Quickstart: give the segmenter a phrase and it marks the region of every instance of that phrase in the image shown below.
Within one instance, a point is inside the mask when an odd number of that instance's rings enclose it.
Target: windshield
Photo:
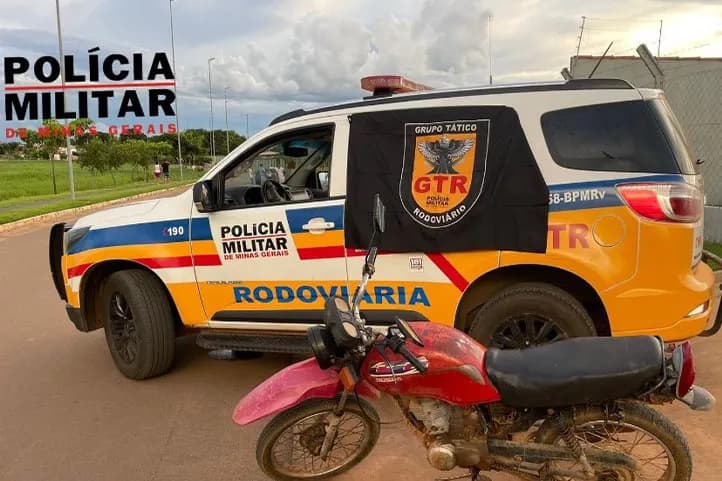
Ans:
[[[668,141],[681,170],[682,174],[694,174],[698,173],[698,165],[694,156],[694,152],[686,138],[683,130],[679,122],[668,103],[663,99],[656,99],[648,102],[656,118]]]

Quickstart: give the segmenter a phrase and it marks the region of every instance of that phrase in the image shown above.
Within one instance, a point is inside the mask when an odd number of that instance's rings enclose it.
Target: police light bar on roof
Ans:
[[[365,77],[361,79],[361,89],[372,92],[374,96],[392,95],[398,93],[403,93],[419,91],[433,90],[433,88],[410,80],[404,77],[396,75],[378,75]]]

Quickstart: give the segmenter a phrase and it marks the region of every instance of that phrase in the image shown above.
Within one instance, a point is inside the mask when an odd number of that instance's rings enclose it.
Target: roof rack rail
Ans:
[[[459,97],[491,95],[513,93],[538,92],[605,89],[635,89],[633,85],[623,79],[610,79],[598,78],[596,79],[573,79],[562,82],[515,85],[500,85],[463,89],[447,90],[413,91],[404,95],[378,96],[372,96],[360,101],[355,101],[307,110],[299,109],[282,115],[272,120],[269,125],[273,125],[283,121],[308,115],[358,107],[391,103],[398,103],[428,99],[450,98]]]
[[[582,78],[578,79],[571,79],[566,81],[565,85],[567,85],[569,90],[580,89],[632,89],[635,87],[625,80],[621,79],[605,78],[597,78],[587,79]]]

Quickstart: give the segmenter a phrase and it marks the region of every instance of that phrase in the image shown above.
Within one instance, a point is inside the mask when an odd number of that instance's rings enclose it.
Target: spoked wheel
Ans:
[[[124,362],[129,364],[134,362],[138,351],[138,338],[135,320],[131,309],[122,293],[118,292],[114,292],[110,297],[109,313],[110,335],[110,339],[113,348],[118,355]]]
[[[328,418],[338,403],[334,400],[310,400],[275,417],[260,435],[257,450],[257,460],[259,465],[266,474],[277,480],[305,479],[310,480],[323,479],[346,471],[362,460],[370,451],[376,443],[379,433],[379,418],[373,407],[361,400],[363,411],[355,401],[348,401],[339,423],[335,438],[326,456],[322,458],[321,451],[329,423]]]
[[[540,315],[533,313],[525,313],[506,320],[502,323],[492,335],[490,347],[495,347],[501,349],[523,349],[529,347],[555,342],[569,337],[566,331],[552,320]]]
[[[619,452],[632,457],[637,463],[637,470],[594,466],[598,481],[687,481],[691,480],[692,461],[687,443],[680,431],[671,421],[650,407],[636,402],[619,403],[622,415],[619,419],[613,419],[598,408],[589,408],[578,413],[575,417],[574,436],[585,451],[597,449]],[[565,438],[555,427],[550,430],[540,430],[540,441],[563,446],[567,444]],[[580,464],[575,462],[552,462],[549,467],[552,472],[568,470],[578,472],[582,470]],[[572,481],[573,477],[560,475],[552,477],[555,481]]]

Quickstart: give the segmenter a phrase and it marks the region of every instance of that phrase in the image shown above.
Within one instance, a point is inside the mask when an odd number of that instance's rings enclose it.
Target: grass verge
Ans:
[[[104,189],[97,192],[89,191],[83,192],[82,197],[72,200],[68,199],[66,194],[61,197],[55,196],[50,199],[43,199],[41,204],[24,207],[10,208],[0,212],[0,224],[7,223],[39,215],[88,205],[122,198],[148,192],[182,186],[187,184],[187,182],[170,182],[163,184],[150,184],[132,185],[110,190]],[[35,201],[34,197],[26,200]]]
[[[722,257],[722,244],[707,242],[704,244],[704,248],[717,256]],[[709,263],[712,268],[716,270],[722,269],[722,265],[719,265],[711,260]]]

